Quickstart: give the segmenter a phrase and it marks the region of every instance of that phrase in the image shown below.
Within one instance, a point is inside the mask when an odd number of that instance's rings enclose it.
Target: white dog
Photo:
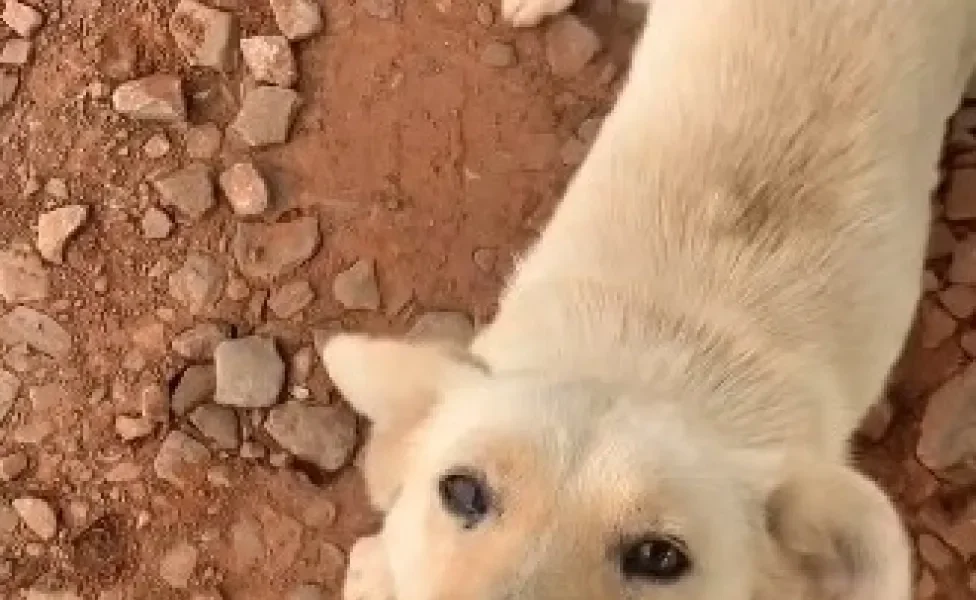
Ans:
[[[364,470],[373,503],[387,514],[383,531],[354,549],[346,598],[412,600],[805,599],[904,600],[910,597],[911,571],[908,539],[887,496],[847,464],[848,437],[881,391],[909,329],[918,297],[936,170],[945,121],[955,109],[976,60],[976,0],[661,0],[653,9],[620,98],[542,237],[522,261],[503,296],[498,317],[467,347],[340,335],[323,346],[325,366],[350,403],[374,422]],[[504,13],[515,24],[528,25],[567,6],[569,0],[505,0]]]

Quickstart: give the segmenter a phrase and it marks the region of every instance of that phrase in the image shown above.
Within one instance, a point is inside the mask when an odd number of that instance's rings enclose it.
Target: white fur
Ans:
[[[623,92],[539,242],[525,255],[502,298],[498,315],[467,350],[343,335],[324,347],[323,360],[348,401],[378,425],[367,456],[366,477],[374,503],[389,514],[368,560],[390,567],[359,599],[457,600],[637,598],[750,600],[799,599],[905,600],[910,597],[909,549],[896,513],[881,490],[846,465],[848,437],[882,389],[902,345],[917,302],[943,125],[956,106],[976,60],[976,3],[969,0],[661,0],[652,10]],[[687,541],[696,568],[673,585],[639,584],[620,577],[610,540],[648,533],[675,535]],[[463,530],[439,505],[436,481],[456,466],[478,469],[496,489],[505,510],[476,530]],[[517,24],[534,24],[568,4],[557,0],[504,0],[503,13]]]

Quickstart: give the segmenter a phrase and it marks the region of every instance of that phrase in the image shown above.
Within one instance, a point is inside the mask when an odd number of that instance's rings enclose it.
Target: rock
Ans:
[[[178,48],[191,66],[199,66],[223,70],[227,67],[231,56],[232,40],[234,36],[234,17],[229,13],[214,9],[192,0],[180,0],[169,21],[169,29]]]
[[[197,564],[199,552],[195,547],[185,542],[180,542],[168,551],[160,561],[159,574],[161,579],[171,587],[179,589],[187,588]]]
[[[123,415],[118,415],[115,420],[115,428],[116,432],[123,441],[129,442],[144,438],[150,435],[153,431],[155,427],[154,423],[150,420],[143,417],[134,417]]]
[[[951,283],[971,284],[976,284],[976,234],[969,234],[964,239],[957,243],[953,252],[951,262],[947,274],[947,278]]]
[[[285,284],[275,289],[271,294],[268,300],[268,307],[278,318],[288,319],[296,315],[311,303],[314,298],[314,292],[308,282],[303,279]]]
[[[481,53],[480,58],[481,63],[494,68],[506,68],[516,65],[516,56],[515,49],[509,44],[493,41],[486,44]]]
[[[39,301],[45,299],[49,292],[49,277],[40,258],[32,252],[25,250],[13,249],[0,252],[0,296],[9,304],[18,304]]]
[[[141,221],[141,225],[143,236],[148,239],[164,239],[169,236],[173,228],[173,224],[168,214],[161,210],[155,207],[151,207],[146,210]]]
[[[894,407],[890,399],[885,397],[872,406],[862,421],[858,430],[860,434],[870,441],[876,443],[881,441],[888,430],[894,415]]]
[[[250,278],[265,280],[272,280],[291,271],[304,263],[313,256],[318,247],[320,237],[317,218],[313,217],[303,217],[290,222],[266,225],[257,223],[239,223],[232,244],[232,251],[241,273]]]
[[[0,15],[0,19],[11,29],[23,38],[31,38],[43,24],[43,15],[31,6],[16,0],[6,0],[5,9]]]
[[[968,286],[952,285],[939,293],[938,296],[941,303],[953,317],[963,320],[969,319],[976,311],[976,290]]]
[[[113,107],[118,112],[132,118],[144,120],[178,121],[186,119],[186,107],[182,89],[182,82],[177,76],[158,74],[144,78],[127,82],[117,87],[112,96]]]
[[[229,337],[230,332],[227,327],[212,323],[203,323],[192,327],[178,334],[173,340],[171,346],[174,352],[185,359],[198,361],[211,360],[218,344]]]
[[[142,469],[138,464],[130,462],[120,462],[107,471],[104,476],[105,481],[111,483],[122,483],[136,481],[142,476]]]
[[[399,11],[398,0],[358,0],[358,3],[367,14],[375,18],[385,20],[392,20],[397,18]]]
[[[88,207],[81,205],[73,205],[60,208],[41,214],[38,221],[37,244],[38,251],[43,258],[55,264],[62,264],[64,247],[68,239],[84,224],[88,214]]]
[[[13,408],[13,403],[21,387],[21,381],[14,375],[0,367],[0,425]]]
[[[925,301],[922,305],[920,318],[921,324],[921,344],[923,348],[928,349],[936,348],[954,334],[957,325],[955,319],[947,312],[933,302]]]
[[[300,384],[304,384],[309,378],[315,358],[315,350],[310,346],[305,346],[295,352],[291,360],[290,369],[290,376],[293,383]]]
[[[414,324],[405,336],[409,339],[418,340],[437,340],[454,342],[465,346],[475,335],[474,325],[470,317],[462,312],[454,311],[429,311],[417,318]]]
[[[25,497],[13,500],[11,504],[25,526],[40,539],[46,541],[52,540],[57,533],[58,527],[57,516],[47,501],[37,498]]]
[[[963,373],[954,377],[944,384],[930,397],[922,420],[917,452],[919,460],[932,471],[941,472],[953,480],[962,478],[966,484],[976,482],[976,365],[970,365]]]
[[[17,452],[1,457],[0,458],[0,481],[5,482],[10,482],[16,479],[25,472],[29,464],[27,455],[22,452]]]
[[[326,600],[326,595],[323,589],[317,585],[306,583],[293,588],[289,594],[287,600]]]
[[[0,71],[0,108],[4,108],[12,102],[19,86],[19,77],[14,73],[9,73]]]
[[[70,334],[59,324],[48,316],[33,309],[23,306],[17,306],[0,320],[0,341],[12,346],[24,344],[55,359],[66,359],[70,353],[72,346],[72,339]]]
[[[222,405],[244,408],[257,408],[270,406],[275,403],[284,384],[285,366],[278,353],[273,340],[256,336],[224,341],[219,344],[214,355],[216,374],[216,385],[215,402]]]
[[[299,458],[306,460],[327,471],[335,471],[346,465],[350,459],[356,443],[356,418],[352,412],[340,405],[319,405],[292,400],[272,408],[265,424],[266,432],[286,450]]]
[[[300,40],[305,39],[321,31],[323,23],[320,7],[315,0],[271,0],[270,4],[276,21],[281,32],[290,40]]]
[[[333,282],[333,294],[338,302],[346,309],[355,310],[375,310],[379,308],[381,302],[374,261],[365,259],[360,259],[347,269],[336,275]]]
[[[213,442],[218,448],[226,450],[235,450],[240,446],[241,440],[240,428],[237,416],[233,409],[213,404],[204,404],[199,406],[190,413],[189,420],[204,436]]]
[[[546,54],[552,73],[560,77],[570,77],[579,73],[601,49],[602,45],[598,36],[574,15],[564,14],[554,19],[549,26],[545,34]]]
[[[181,431],[175,430],[169,433],[161,445],[153,464],[156,475],[160,478],[180,488],[186,488],[189,484],[187,477],[192,470],[201,467],[203,463],[209,460],[210,454],[206,447]]]
[[[29,40],[15,38],[7,40],[0,52],[0,64],[4,65],[19,66],[24,66],[29,62],[31,53],[32,46]]]
[[[185,133],[184,138],[185,149],[189,158],[196,160],[209,160],[215,157],[221,146],[222,142],[222,134],[219,128],[212,123],[206,123],[201,125],[189,127]]]
[[[192,222],[198,222],[215,204],[214,189],[209,168],[203,163],[195,162],[182,169],[155,180],[153,184],[160,196],[162,204],[176,208],[180,213]]]
[[[216,388],[216,374],[213,365],[194,365],[187,368],[182,375],[173,393],[171,403],[172,410],[176,415],[183,416],[202,404],[213,401]]]
[[[251,162],[236,163],[219,176],[219,184],[235,213],[242,216],[252,216],[259,215],[267,210],[269,203],[269,195],[268,188],[261,174]]]
[[[253,518],[245,517],[239,521],[233,524],[230,529],[230,545],[233,556],[235,570],[239,573],[247,573],[260,565],[266,555],[266,551],[259,524]]]
[[[67,184],[63,178],[52,177],[44,184],[44,191],[52,197],[62,201],[67,201],[70,196],[69,190]]]
[[[211,257],[196,253],[189,253],[183,265],[176,271],[169,276],[169,290],[172,297],[194,315],[201,314],[219,300],[223,291],[226,280],[225,270]]]
[[[292,89],[276,86],[258,86],[247,94],[240,110],[229,127],[248,146],[255,148],[284,143],[288,138],[293,120],[301,104],[300,96]]]
[[[249,71],[256,81],[282,87],[293,87],[297,81],[298,75],[297,65],[288,39],[282,36],[256,36],[242,39],[240,45],[244,61]]]
[[[163,134],[158,133],[151,136],[143,146],[143,153],[146,158],[153,160],[161,158],[167,155],[171,149],[171,145],[168,138]]]

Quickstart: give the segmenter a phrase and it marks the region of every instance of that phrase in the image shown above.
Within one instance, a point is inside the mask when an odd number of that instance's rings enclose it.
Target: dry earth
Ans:
[[[317,335],[345,328],[464,337],[492,315],[494,298],[513,255],[536,233],[610,105],[642,14],[612,0],[595,0],[535,31],[515,32],[497,21],[497,6],[475,0],[209,0],[29,0],[6,0],[0,36],[0,599],[336,599],[350,542],[375,526],[352,463],[361,426],[336,396],[313,353]],[[858,443],[858,458],[895,496],[919,543],[919,599],[976,597],[976,345],[976,107],[962,110],[950,129],[944,189],[940,192],[920,324],[886,401],[870,418]]]

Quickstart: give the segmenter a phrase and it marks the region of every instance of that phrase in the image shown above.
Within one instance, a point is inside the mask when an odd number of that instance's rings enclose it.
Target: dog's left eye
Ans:
[[[682,543],[676,540],[665,537],[649,537],[627,545],[622,551],[620,568],[625,576],[649,580],[658,583],[672,583],[678,580],[690,570],[691,562]]]
[[[482,521],[487,515],[490,509],[490,494],[483,480],[475,474],[466,472],[451,472],[441,477],[438,483],[438,491],[445,510],[456,517],[462,519],[466,528],[472,528]]]

